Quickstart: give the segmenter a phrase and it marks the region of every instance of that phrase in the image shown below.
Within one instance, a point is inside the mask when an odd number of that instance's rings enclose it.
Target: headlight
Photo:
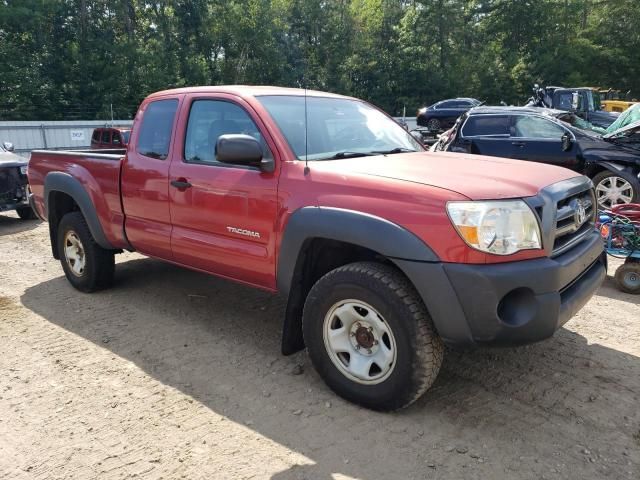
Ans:
[[[25,166],[21,166],[20,169],[21,174],[26,175],[27,175],[27,168],[29,167]]]
[[[539,225],[535,215],[528,205],[523,200],[508,200],[506,201],[475,201],[448,202],[447,209],[451,220],[460,235],[469,246],[484,252],[499,255],[508,255],[523,250],[541,248],[541,237]]]

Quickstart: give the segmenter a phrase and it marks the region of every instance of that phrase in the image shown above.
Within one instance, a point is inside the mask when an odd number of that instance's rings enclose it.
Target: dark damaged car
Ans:
[[[588,176],[595,185],[597,200],[600,208],[608,209],[617,204],[636,203],[640,202],[640,121],[611,133],[603,135],[586,128],[583,120],[570,112],[528,107],[478,107],[461,116],[452,129],[442,134],[438,142],[430,148],[434,151],[451,151],[510,158],[551,164],[568,168]]]
[[[8,142],[4,142],[0,147],[0,212],[15,210],[21,219],[36,219],[35,215],[28,201],[28,195],[27,166],[29,161],[13,153],[13,145]]]

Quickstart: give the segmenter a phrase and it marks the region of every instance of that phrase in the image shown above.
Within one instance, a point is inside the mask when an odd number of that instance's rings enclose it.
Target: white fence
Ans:
[[[129,127],[133,124],[132,120],[123,120],[105,121],[98,120],[94,121],[0,121],[0,142],[10,142],[14,144],[15,152],[28,158],[32,150],[41,149],[68,150],[89,148],[92,134],[94,128],[115,126],[120,127]],[[405,120],[410,129],[415,128],[415,118],[406,116]],[[394,117],[398,120],[402,120],[402,117]]]
[[[24,156],[28,156],[32,150],[41,149],[82,149],[90,147],[91,136],[94,128],[115,126],[120,127],[128,127],[132,126],[132,120],[121,120],[107,121],[98,120],[94,121],[10,121],[0,122],[0,142],[10,142],[14,144],[15,152]]]

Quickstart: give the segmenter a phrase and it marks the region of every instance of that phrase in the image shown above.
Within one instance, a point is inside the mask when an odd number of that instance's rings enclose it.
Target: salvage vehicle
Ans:
[[[428,107],[421,108],[417,113],[417,126],[426,128],[431,132],[438,133],[449,128],[454,124],[458,117],[473,107],[480,105],[481,101],[471,98],[454,98],[440,101]]]
[[[599,208],[608,209],[617,204],[636,203],[640,200],[640,141],[634,135],[637,130],[626,128],[604,136],[568,123],[568,112],[528,107],[479,107],[471,110],[460,118],[454,127],[442,135],[439,141],[432,147],[432,151],[445,151],[494,156],[544,163],[565,167],[586,175],[593,180]]]
[[[15,154],[13,144],[9,142],[4,142],[0,147],[0,212],[15,210],[20,218],[25,220],[37,218],[34,213],[29,204],[28,193],[27,171],[28,161],[20,156]]]
[[[314,366],[330,388],[346,399],[372,409],[391,410],[409,406],[433,384],[442,363],[445,345],[521,345],[546,339],[571,318],[592,296],[606,276],[606,257],[595,224],[595,197],[590,179],[567,169],[452,153],[430,154],[391,117],[361,100],[327,93],[274,87],[214,86],[168,90],[148,96],[135,117],[130,144],[125,155],[34,150],[28,168],[37,213],[49,222],[52,252],[72,286],[85,293],[104,288],[114,282],[114,253],[132,251],[283,295],[287,302],[283,325],[282,352],[289,355],[306,347]]]
[[[129,139],[131,130],[128,128],[106,127],[104,128],[97,128],[93,130],[91,141],[91,149],[119,149],[127,146]]]
[[[623,94],[620,90],[608,89],[599,89],[598,91],[600,95],[603,110],[609,112],[623,112],[634,105],[638,105],[639,102],[631,97],[631,90]]]
[[[618,114],[613,112],[607,112],[603,110],[601,105],[600,96],[597,90],[585,87],[576,88],[550,87],[542,88],[535,84],[534,89],[534,97],[539,100],[532,104],[530,98],[527,106],[533,106],[551,108],[558,110],[568,111],[572,111],[585,120],[600,128],[606,128],[618,118]]]

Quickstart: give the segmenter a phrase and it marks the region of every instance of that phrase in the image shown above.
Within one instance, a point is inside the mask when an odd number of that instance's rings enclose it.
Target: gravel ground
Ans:
[[[640,298],[616,291],[611,277],[584,310],[548,341],[519,349],[484,349],[462,353],[449,351],[436,385],[412,407],[395,414],[373,413],[342,401],[324,386],[304,353],[282,358],[279,347],[283,300],[260,292],[133,254],[119,255],[115,288],[87,296],[70,288],[57,261],[51,259],[47,225],[5,214],[0,219],[0,479],[222,478],[323,479],[640,479]]]

